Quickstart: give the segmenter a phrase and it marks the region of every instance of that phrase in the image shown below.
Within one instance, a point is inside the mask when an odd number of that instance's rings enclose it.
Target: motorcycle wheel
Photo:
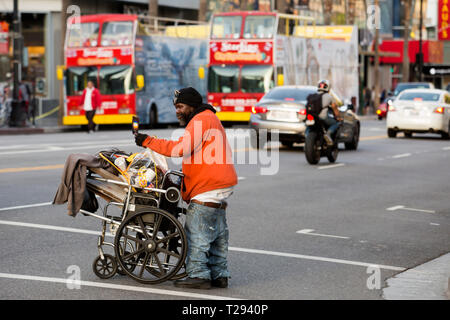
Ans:
[[[306,137],[305,142],[305,153],[306,159],[309,164],[316,164],[318,163],[320,159],[320,155],[321,151],[320,152],[319,145],[318,136],[316,132],[311,131]]]
[[[326,155],[330,163],[334,163],[337,159],[338,155],[338,143],[335,142],[333,146],[328,149],[327,148],[327,153]]]

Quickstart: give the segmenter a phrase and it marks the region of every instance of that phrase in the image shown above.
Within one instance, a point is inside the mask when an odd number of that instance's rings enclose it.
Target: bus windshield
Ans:
[[[267,92],[274,87],[274,77],[273,66],[267,65],[247,65],[242,67],[241,78],[241,91],[245,93],[263,93]]]
[[[237,39],[240,37],[242,20],[242,16],[215,16],[213,20],[212,24],[211,39]]]
[[[95,87],[97,87],[97,67],[73,67],[67,69],[66,75],[67,81],[67,96],[77,96],[82,95],[83,91],[87,85],[87,81],[93,81]]]
[[[269,38],[273,38],[275,25],[275,16],[247,16],[245,22],[244,33],[243,37],[247,39],[256,39]]]
[[[107,95],[118,94],[129,94],[133,93],[134,89],[134,84],[132,80],[133,77],[132,66],[121,65],[119,66],[107,66],[101,67],[99,72],[100,86],[100,90],[101,94]]]
[[[239,66],[211,66],[208,75],[208,91],[215,93],[229,93],[238,91],[238,86]]]
[[[112,22],[105,22],[102,29],[101,44],[103,46],[126,46],[132,44],[133,32],[133,21],[114,21]]]
[[[71,24],[69,28],[70,28],[67,46],[70,47],[96,47],[98,43],[97,42],[98,40],[99,24],[94,22],[93,23],[89,23]]]

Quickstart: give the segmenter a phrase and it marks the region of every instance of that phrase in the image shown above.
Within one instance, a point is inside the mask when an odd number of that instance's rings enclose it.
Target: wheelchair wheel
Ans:
[[[120,268],[131,277],[139,282],[147,284],[156,284],[170,279],[177,274],[184,264],[187,250],[187,242],[185,232],[180,222],[174,217],[165,211],[158,208],[148,208],[138,212],[128,217],[118,228],[115,238],[115,252]]]
[[[93,270],[96,275],[100,278],[102,279],[106,279],[110,278],[116,274],[118,266],[116,260],[113,256],[108,254],[104,254],[104,259],[102,259],[100,255],[94,260],[93,265]]]

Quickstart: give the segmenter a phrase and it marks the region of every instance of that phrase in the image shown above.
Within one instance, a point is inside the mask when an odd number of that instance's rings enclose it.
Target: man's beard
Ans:
[[[189,116],[185,114],[179,114],[181,115],[177,116],[178,120],[179,120],[180,126],[185,127],[187,125]]]

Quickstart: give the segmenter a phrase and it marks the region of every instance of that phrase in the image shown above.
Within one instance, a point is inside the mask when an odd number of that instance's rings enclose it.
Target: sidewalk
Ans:
[[[413,268],[398,274],[387,280],[387,287],[383,289],[383,298],[387,300],[450,300],[450,252],[435,259]]]

